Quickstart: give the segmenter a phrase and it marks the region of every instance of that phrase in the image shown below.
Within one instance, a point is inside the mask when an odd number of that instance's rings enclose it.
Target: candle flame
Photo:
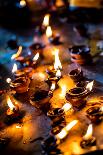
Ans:
[[[17,64],[14,63],[12,70],[12,73],[15,73],[17,70]]]
[[[50,89],[51,90],[53,90],[51,91],[55,90],[56,83],[54,82],[53,81]]]
[[[12,60],[18,57],[19,57],[22,52],[22,46],[19,46],[18,50],[16,54],[13,54],[11,58]]]
[[[38,53],[34,56],[33,61],[37,61],[39,57],[39,53]]]
[[[7,96],[7,103],[11,111],[12,110],[15,108],[15,107],[12,102],[9,96]]]
[[[61,71],[59,70],[57,70],[56,75],[56,77],[61,77]]]
[[[102,111],[103,113],[103,105],[101,108],[100,106],[100,111]]]
[[[7,78],[6,81],[8,83],[12,82],[11,81],[11,78]]]
[[[61,88],[62,90],[60,94],[60,97],[65,97],[66,93],[66,89],[67,89],[66,85],[63,85]]]
[[[64,111],[65,112],[69,111],[72,107],[73,106],[69,103],[65,103],[62,108]]]
[[[20,2],[20,6],[25,7],[26,5],[26,1],[25,0],[21,0]]]
[[[52,37],[52,30],[50,26],[48,26],[46,30],[46,36],[49,37],[47,38]]]
[[[78,123],[78,120],[74,120],[71,122],[65,127],[61,130],[62,131],[55,136],[59,139],[64,139],[67,135],[70,130]]]
[[[91,123],[88,127],[86,134],[83,136],[83,139],[86,140],[90,139],[92,136],[93,131],[93,127]]]
[[[22,127],[20,125],[16,125],[16,128],[19,129]]]
[[[43,24],[46,28],[49,24],[49,20],[50,16],[51,15],[47,14],[44,16]]]
[[[92,90],[94,81],[93,81],[89,83],[88,83],[86,87],[86,90],[87,88],[90,92]]]
[[[55,56],[54,69],[57,70],[62,69],[62,67],[59,57],[59,49],[54,49],[55,51],[54,56],[55,54]]]

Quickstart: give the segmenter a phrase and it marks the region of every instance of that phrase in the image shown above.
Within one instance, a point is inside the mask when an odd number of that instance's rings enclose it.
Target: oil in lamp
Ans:
[[[75,82],[78,82],[84,79],[83,75],[83,71],[79,68],[75,69],[71,71],[70,71],[69,75],[71,79]]]
[[[88,83],[86,87],[76,87],[74,88],[69,90],[66,94],[66,99],[71,103],[73,107],[79,108],[85,105],[88,95],[90,94],[93,86],[93,81],[89,83]]]
[[[95,106],[94,106],[90,108],[85,112],[87,113],[87,117],[91,120],[92,123],[98,123],[102,121],[103,119],[103,107]]]
[[[80,144],[82,148],[87,149],[88,148],[96,145],[96,138],[92,136],[93,130],[93,126],[91,123],[88,127],[86,134],[84,135],[82,140]]]
[[[10,87],[11,89],[16,91],[16,93],[24,93],[28,91],[30,82],[30,79],[26,77],[18,77],[20,78],[16,78],[14,81],[10,82]]]
[[[50,26],[48,26],[46,30],[46,35],[50,43],[54,44],[55,45],[61,44],[60,43],[60,34],[55,33],[57,34],[53,34],[52,30]]]

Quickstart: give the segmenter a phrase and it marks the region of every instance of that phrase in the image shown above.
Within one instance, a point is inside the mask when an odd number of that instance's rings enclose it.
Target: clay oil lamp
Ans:
[[[21,116],[22,117],[20,113],[18,104],[15,103],[14,100],[11,100],[10,96],[7,96],[7,103],[9,108],[7,110],[5,120],[6,125],[7,124],[11,124],[19,120],[20,118],[21,120]]]
[[[84,135],[82,140],[80,144],[83,149],[87,149],[96,145],[96,138],[92,136],[93,131],[93,127],[91,123],[88,127],[86,134]]]
[[[90,48],[87,46],[83,45],[77,46],[76,45],[72,46],[70,49],[69,47],[69,51],[71,56],[71,61],[78,64],[82,65],[91,63],[92,61],[92,59],[90,53]]]
[[[84,106],[86,102],[88,96],[91,92],[93,85],[93,81],[89,83],[88,83],[86,87],[76,87],[72,89],[69,90],[66,94],[66,99],[71,103],[73,107],[79,108]]]
[[[14,81],[10,82],[10,87],[11,89],[16,91],[18,93],[23,93],[27,92],[29,87],[30,81],[30,79],[26,77],[18,77],[20,78],[16,78]]]
[[[98,123],[102,121],[103,119],[103,107],[95,106],[94,106],[90,108],[85,112],[87,113],[87,117],[91,120],[92,123]]]
[[[46,35],[48,39],[48,40],[51,44],[58,45],[60,44],[60,34],[56,33],[57,34],[53,34],[52,30],[50,26],[48,26],[46,30]]]
[[[50,107],[50,103],[49,102],[52,96],[52,92],[50,95],[48,90],[37,90],[30,98],[30,103],[38,109],[40,109],[44,112],[47,112]]]
[[[69,74],[70,78],[75,82],[78,82],[84,79],[83,75],[83,71],[79,68],[73,70],[71,70]]]

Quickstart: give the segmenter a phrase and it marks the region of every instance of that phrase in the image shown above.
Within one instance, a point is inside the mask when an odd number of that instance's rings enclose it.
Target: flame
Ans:
[[[33,61],[37,61],[39,57],[39,53],[38,53],[34,56]]]
[[[12,82],[11,81],[11,78],[7,78],[6,81],[8,83]]]
[[[50,89],[51,90],[53,90],[51,91],[55,90],[56,83],[54,82],[53,81]]]
[[[57,70],[56,75],[56,77],[61,77],[61,71],[59,70]]]
[[[16,54],[13,54],[11,58],[12,60],[18,57],[19,57],[22,52],[22,46],[19,46],[18,50]]]
[[[19,129],[22,127],[20,125],[16,125],[16,128]]]
[[[47,38],[52,37],[52,30],[50,26],[48,26],[46,30],[46,36],[49,37]]]
[[[65,97],[66,93],[66,87],[67,89],[66,85],[64,85],[60,88],[62,89],[60,96],[61,97]]]
[[[86,140],[90,139],[92,137],[93,127],[91,123],[88,127],[86,134],[83,136],[83,139]]]
[[[74,120],[71,122],[65,127],[61,130],[61,132],[56,135],[57,139],[64,139],[67,135],[70,130],[78,123],[78,120]]]
[[[59,57],[59,49],[55,49],[55,54],[54,52],[55,57],[54,68],[56,70],[62,69],[62,67]]]
[[[49,21],[50,15],[48,14],[46,14],[43,21],[43,26],[47,27],[49,25]]]
[[[17,64],[14,63],[12,71],[12,73],[15,73],[17,70]]]
[[[26,5],[26,1],[25,0],[21,0],[20,2],[20,6],[25,7]]]
[[[93,81],[89,83],[88,83],[86,87],[86,89],[90,90],[91,91],[92,90],[94,81]]]
[[[69,103],[65,103],[63,107],[62,108],[64,111],[65,112],[69,111],[72,107],[73,106]]]
[[[101,108],[100,106],[100,111],[102,111],[103,113],[103,105]]]
[[[7,103],[11,111],[12,110],[15,108],[15,107],[12,102],[9,96],[7,96]]]

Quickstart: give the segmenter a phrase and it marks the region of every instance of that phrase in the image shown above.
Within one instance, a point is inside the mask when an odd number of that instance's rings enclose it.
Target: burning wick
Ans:
[[[49,21],[50,15],[48,14],[47,13],[44,17],[44,19],[42,25],[45,27],[49,26]]]
[[[93,126],[91,123],[88,127],[86,134],[83,136],[83,140],[81,142],[81,147],[84,148],[90,147],[95,145],[96,144],[96,140],[95,137],[92,136],[93,130]]]
[[[12,70],[12,73],[15,73],[17,70],[17,64],[14,63]]]
[[[59,49],[55,49],[54,51],[56,52],[54,54],[55,56],[54,69],[58,71],[59,73],[61,72],[57,70],[62,70],[62,66],[59,58]]]
[[[64,84],[61,88],[61,93],[58,95],[62,98],[64,98],[66,94],[66,90],[67,90],[65,85]]]
[[[33,61],[37,61],[39,57],[39,53],[38,53],[34,56]]]
[[[11,59],[13,59],[11,60],[15,59],[21,55],[22,51],[22,46],[19,46],[17,53],[12,55]]]
[[[60,133],[56,135],[56,137],[58,140],[62,140],[63,139],[67,136],[69,132],[78,122],[78,120],[73,120],[73,121],[66,125],[67,126],[63,128]]]
[[[18,107],[13,104],[9,96],[7,96],[7,103],[9,107],[9,109],[7,111],[7,115],[12,115],[18,111]]]

